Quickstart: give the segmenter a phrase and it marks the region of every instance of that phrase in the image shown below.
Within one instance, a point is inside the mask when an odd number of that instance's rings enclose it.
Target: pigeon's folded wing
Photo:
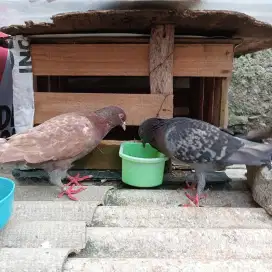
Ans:
[[[217,128],[213,126],[207,125],[205,123],[195,122],[195,121],[188,125],[188,123],[185,127],[183,122],[176,121],[168,125],[164,140],[166,145],[167,149],[172,156],[181,161],[193,163],[197,163],[214,162],[219,161],[229,156],[243,146],[245,144],[239,139],[231,136],[221,131]]]
[[[86,150],[87,146],[90,145],[90,139],[93,139],[94,148],[99,141],[96,141],[96,129],[86,117],[76,114],[67,114],[65,115],[61,115],[51,119],[38,126],[31,129],[25,133],[17,134],[10,137],[7,142],[2,144],[0,147],[0,163],[17,162],[25,162],[35,164],[51,161],[63,160],[75,157]]]

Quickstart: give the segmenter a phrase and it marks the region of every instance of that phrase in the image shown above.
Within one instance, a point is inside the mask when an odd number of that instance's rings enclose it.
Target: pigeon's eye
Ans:
[[[119,117],[123,122],[125,118],[125,117],[123,113],[121,113],[120,112]]]

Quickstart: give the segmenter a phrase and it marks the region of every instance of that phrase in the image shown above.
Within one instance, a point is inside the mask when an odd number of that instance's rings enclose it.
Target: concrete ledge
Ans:
[[[108,192],[108,193],[105,199],[105,205],[114,206],[126,206],[128,205],[140,207],[151,206],[177,206],[181,204],[189,203],[184,190],[160,190],[152,189],[154,190],[142,189],[116,189]],[[257,205],[254,201],[249,191],[226,191],[209,191],[207,198],[200,201],[200,205],[205,206],[217,206],[221,207],[225,206],[230,207],[256,207]]]
[[[74,259],[68,259],[68,260],[64,267],[64,272],[111,272],[115,271],[122,272],[127,272],[131,271],[136,272],[178,272],[182,271],[191,272],[202,272],[206,271],[219,272],[238,272],[242,271],[251,272],[272,272],[272,260],[252,260],[248,259],[208,260],[184,259],[112,259],[94,259],[76,258]]]
[[[43,247],[52,248],[72,248],[76,250],[80,250],[84,248],[86,244],[86,226],[85,222],[75,221],[70,221],[69,224],[64,221],[30,221],[32,222],[11,220],[6,226],[0,233],[0,247],[17,248],[39,248]]]
[[[64,264],[69,254],[73,252],[73,250],[65,248],[52,248],[48,249],[40,248],[26,248],[22,249],[18,248],[0,248],[0,271],[11,272],[20,272],[24,271],[29,272],[47,271],[54,272],[62,272]]]
[[[84,251],[80,253],[80,257],[111,258],[181,258],[179,257],[187,258],[193,256],[196,258],[240,258],[245,259],[272,258],[272,249],[270,245],[272,242],[272,234],[271,229],[217,229],[167,228],[161,229],[157,228],[87,228],[87,238],[88,242]]]
[[[65,195],[61,198],[56,197],[60,191],[57,186],[49,186],[51,185],[45,186],[26,185],[24,186],[17,186],[15,192],[15,200],[22,201],[72,201]],[[88,186],[88,188],[80,193],[76,194],[76,197],[81,201],[100,201],[100,203],[103,203],[104,198],[108,191],[114,187],[111,186]]]
[[[171,228],[250,228],[272,228],[272,218],[262,208],[226,208],[216,207],[202,208],[162,207],[156,208],[158,207],[140,207],[136,208],[131,206],[118,207],[114,206],[106,206],[102,207],[98,207],[93,217],[92,226],[99,227],[124,227]]]
[[[99,201],[80,201],[76,202],[72,201],[14,201],[14,211],[12,217],[17,220],[26,221],[82,221],[91,222],[95,211],[97,207],[100,203]]]

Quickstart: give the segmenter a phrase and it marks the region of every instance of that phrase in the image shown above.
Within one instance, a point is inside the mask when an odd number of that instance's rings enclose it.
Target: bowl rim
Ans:
[[[135,157],[128,155],[124,154],[123,151],[124,145],[129,143],[132,144],[136,144],[138,145],[143,143],[139,142],[136,142],[126,141],[122,143],[121,144],[119,150],[119,155],[121,158],[126,159],[130,161],[141,163],[145,163],[145,164],[149,163],[151,164],[164,162],[170,159],[166,156],[164,154],[158,151],[161,155],[162,154],[162,157],[158,158],[141,158]],[[145,144],[150,146],[153,147],[150,144]]]
[[[0,182],[3,180],[7,181],[12,184],[12,188],[8,195],[7,194],[4,198],[0,199],[0,204],[1,204],[14,193],[15,187],[15,182],[12,180],[8,178],[2,177],[0,177]]]

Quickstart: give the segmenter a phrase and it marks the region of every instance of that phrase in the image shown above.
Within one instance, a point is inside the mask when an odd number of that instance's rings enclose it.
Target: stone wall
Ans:
[[[237,132],[244,132],[250,129],[264,127],[270,125],[272,126],[272,49],[266,50],[255,53],[245,55],[235,59],[234,66],[234,71],[229,92],[229,128]]]

